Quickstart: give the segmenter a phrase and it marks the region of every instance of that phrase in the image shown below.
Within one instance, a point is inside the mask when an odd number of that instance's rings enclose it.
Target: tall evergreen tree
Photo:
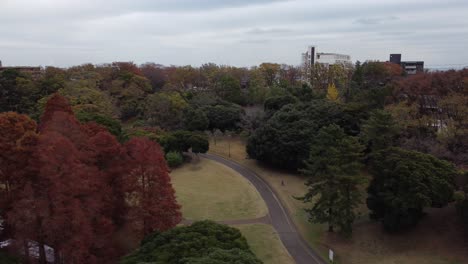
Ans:
[[[360,160],[362,156],[363,146],[358,142],[357,138],[346,135],[342,128],[334,124],[321,129],[313,139],[310,151],[310,155],[305,168],[302,172],[310,178],[306,183],[308,187],[308,191],[303,197],[297,198],[307,203],[315,201],[312,208],[306,209],[310,221],[320,223],[328,223],[329,231],[333,232],[335,226],[339,227],[341,232],[349,235],[352,231],[351,226],[356,216],[353,209],[357,206],[360,200],[360,196],[358,186],[362,179],[359,174],[361,166]]]
[[[390,113],[383,110],[374,110],[370,115],[369,119],[363,124],[361,133],[361,137],[367,145],[369,150],[373,152],[387,148],[393,146],[395,142],[396,138],[398,134],[398,128],[396,123],[393,119]]]

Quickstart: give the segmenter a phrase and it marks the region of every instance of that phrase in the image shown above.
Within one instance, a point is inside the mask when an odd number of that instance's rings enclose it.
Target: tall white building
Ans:
[[[304,68],[308,69],[313,65],[317,63],[328,65],[334,65],[339,64],[345,66],[352,66],[351,57],[350,55],[341,54],[335,53],[326,53],[316,52],[315,46],[309,46],[306,52],[302,54],[302,63]]]

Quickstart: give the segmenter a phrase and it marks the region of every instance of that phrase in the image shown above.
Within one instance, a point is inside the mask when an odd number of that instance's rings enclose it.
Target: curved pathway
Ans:
[[[305,242],[298,232],[286,210],[269,185],[254,172],[235,162],[221,157],[221,156],[210,154],[199,154],[200,156],[220,163],[233,169],[251,182],[258,191],[264,200],[269,210],[270,222],[278,234],[283,244],[297,264],[322,264],[327,263]]]

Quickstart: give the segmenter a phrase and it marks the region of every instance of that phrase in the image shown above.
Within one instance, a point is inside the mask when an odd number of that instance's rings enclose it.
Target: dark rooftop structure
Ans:
[[[4,67],[3,68],[2,63],[0,60],[0,73],[1,73],[6,70],[10,70],[9,69],[18,71],[18,72],[30,75],[34,78],[38,78],[43,72],[42,68],[41,67],[25,66],[8,66]]]
[[[390,62],[393,63],[401,65],[406,74],[414,74],[424,72],[424,61],[401,61],[401,54],[390,54]]]
[[[390,62],[397,64],[401,64],[401,54],[390,54]]]

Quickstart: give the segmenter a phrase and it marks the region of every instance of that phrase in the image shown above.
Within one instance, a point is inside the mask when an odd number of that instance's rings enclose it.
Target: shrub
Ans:
[[[179,152],[171,151],[166,154],[166,159],[169,166],[169,167],[174,168],[180,166],[183,162],[183,157]]]
[[[189,226],[180,226],[161,233],[156,232],[147,236],[142,242],[140,248],[120,261],[121,264],[155,263],[185,264],[192,263],[233,263],[260,264],[262,263],[252,252],[246,240],[238,229],[210,221],[198,221]]]

